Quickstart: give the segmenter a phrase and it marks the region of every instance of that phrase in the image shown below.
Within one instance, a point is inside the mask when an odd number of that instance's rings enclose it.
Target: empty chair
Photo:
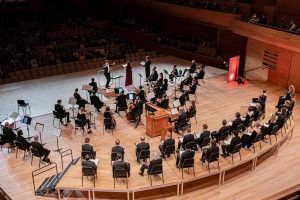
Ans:
[[[24,116],[25,115],[27,114],[27,107],[29,111],[29,116],[31,113],[31,111],[29,103],[27,103],[23,100],[17,100],[18,106],[18,112],[20,115],[19,109],[22,108]]]

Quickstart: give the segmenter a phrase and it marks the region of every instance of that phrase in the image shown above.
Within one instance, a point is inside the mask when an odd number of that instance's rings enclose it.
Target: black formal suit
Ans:
[[[110,151],[115,152],[118,154],[121,154],[123,156],[125,154],[124,149],[122,146],[116,146],[112,147],[112,150]]]
[[[232,152],[236,145],[240,144],[241,143],[241,139],[238,135],[237,137],[233,137],[231,140],[230,144],[228,145],[223,144],[221,147],[222,147],[222,149],[223,155],[227,155]]]
[[[162,165],[162,159],[160,158],[158,159],[154,159],[150,161],[149,165],[145,164],[142,165],[140,169],[141,174],[143,175],[145,169],[149,169],[147,170],[147,174],[150,174],[153,167],[154,166],[158,165]]]
[[[97,92],[98,89],[97,84],[96,82],[91,82],[88,84],[94,88],[92,89],[94,90],[88,92],[91,94],[92,91],[95,92]]]
[[[230,131],[230,127],[225,125],[226,126],[221,127],[218,132],[214,133],[216,134],[211,134],[212,138],[213,138],[217,139],[218,142],[222,134],[226,133],[227,131],[227,134],[228,132],[227,137],[229,133]]]
[[[237,130],[237,128],[241,123],[242,125],[242,121],[241,118],[237,118],[232,122],[231,131],[236,130]]]
[[[159,149],[163,157],[167,155],[164,155],[164,153],[167,147],[170,146],[175,145],[175,140],[171,138],[166,139],[164,142],[162,142],[164,143],[159,145]],[[169,156],[168,154],[167,156]]]
[[[189,71],[189,73],[194,73],[196,70],[196,65],[197,64],[193,63],[190,68]]]
[[[194,136],[193,134],[186,134],[188,135],[184,135],[182,139],[182,144],[179,139],[178,144],[178,149],[180,149],[182,145],[183,150],[184,149],[185,149],[187,144],[191,142],[195,141]]]
[[[77,105],[78,103],[81,98],[80,94],[76,92],[74,93],[74,97],[77,101]]]
[[[136,154],[137,158],[138,156],[142,150],[149,150],[150,148],[150,147],[149,143],[143,142],[142,142],[136,145]]]
[[[93,148],[94,147],[89,144],[83,144],[82,147],[82,151],[85,151],[90,152],[91,158],[91,159],[95,159],[96,155],[96,153]]]
[[[88,124],[88,129],[90,129],[90,120],[86,118],[86,114],[82,113],[78,113],[77,115],[77,119],[81,120],[83,122],[84,126],[87,124]]]
[[[83,160],[82,162],[82,166],[86,167],[90,167],[94,170],[95,174],[97,170],[97,165],[95,164],[96,163],[90,160]]]
[[[29,150],[29,149],[31,145],[31,143],[26,140],[23,136],[17,136],[16,139],[17,142],[21,143],[23,147],[27,150]]]
[[[168,109],[169,107],[169,99],[166,98],[164,99],[159,103],[157,103],[158,106],[162,108]]]
[[[145,72],[147,80],[148,79],[150,75],[150,71],[151,69],[150,68],[151,64],[151,60],[150,59],[145,62],[145,67],[144,65],[145,68]]]
[[[210,137],[210,131],[206,130],[201,133],[199,138],[195,138],[197,139],[195,140],[198,145],[201,146],[204,139]]]
[[[127,103],[127,96],[124,94],[120,94],[116,99],[117,105],[116,103],[118,109],[119,108],[126,108],[127,109],[128,108]]]
[[[184,126],[188,125],[187,124],[187,116],[186,112],[183,112],[183,113],[179,115],[177,122],[175,122],[175,130],[177,131]]]
[[[178,168],[182,168],[181,167],[183,164],[185,159],[190,159],[194,158],[195,152],[191,150],[188,150],[184,152],[180,155],[179,153],[176,160],[176,165]]]
[[[40,156],[44,156],[43,160],[47,160],[46,159],[50,153],[50,150],[47,149],[43,147],[43,145],[41,143],[35,141],[31,142],[31,144],[32,148],[37,150],[40,155]]]
[[[144,90],[140,90],[137,95],[140,99],[141,102],[145,102],[145,91]]]
[[[130,174],[130,164],[128,162],[120,161],[122,160],[118,160],[114,162],[113,165],[112,169],[113,171],[113,175],[115,171],[116,170],[125,169],[128,175],[129,178]]]
[[[11,128],[7,127],[3,127],[3,131],[4,139],[5,143],[10,143],[12,146],[14,143],[15,138],[16,140],[16,135]]]
[[[179,77],[178,71],[176,67],[175,70],[174,68],[169,76],[169,79],[173,82],[174,77]]]
[[[104,74],[106,78],[107,82],[106,80],[106,88],[110,87],[109,86],[110,80],[111,80],[110,71],[110,66],[105,64],[103,68],[104,68]]]
[[[97,97],[99,96],[94,95],[90,96],[91,104],[94,105],[98,112],[100,112],[101,107],[105,104],[99,99],[101,98]]]
[[[149,78],[151,79],[148,81],[157,81],[158,77],[158,74],[156,70],[154,70]]]
[[[203,152],[201,158],[202,162],[204,162],[209,159],[211,158],[209,157],[213,154],[211,153],[218,153],[219,155],[219,147],[217,146],[213,148],[207,148],[203,149]]]
[[[251,116],[247,113],[244,120],[243,119],[242,123],[245,127],[249,127],[248,126]]]
[[[69,119],[69,112],[66,112],[62,105],[59,104],[55,104],[55,111],[58,113],[59,117],[61,123],[63,123],[62,119],[66,117],[67,117],[67,122],[71,121]]]

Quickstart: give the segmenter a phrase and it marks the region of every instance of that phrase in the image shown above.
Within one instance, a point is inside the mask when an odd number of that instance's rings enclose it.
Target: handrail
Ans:
[[[67,149],[67,150],[60,152],[59,152],[61,156],[61,160],[62,170],[64,169],[63,161],[63,157],[70,155],[71,155],[72,163],[73,161],[73,154],[71,149]],[[62,154],[67,153],[64,155]]]
[[[54,162],[51,163],[36,170],[32,171],[32,176],[34,191],[34,192],[36,196],[35,190],[36,192],[35,187],[35,182],[34,177],[44,173],[45,172],[50,170],[54,168],[56,169],[56,175],[58,178],[58,173],[57,164]],[[53,166],[52,167],[45,170],[41,170],[47,167],[51,166],[52,165],[56,165],[54,166]],[[35,174],[35,172],[39,172],[39,173]],[[42,171],[40,172],[38,171]]]

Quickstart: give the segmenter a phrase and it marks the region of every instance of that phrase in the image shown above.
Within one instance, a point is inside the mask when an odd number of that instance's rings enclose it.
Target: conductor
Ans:
[[[111,68],[109,68],[115,64],[113,63],[114,64],[110,64],[108,60],[106,60],[104,66],[103,64],[104,74],[106,78],[106,86],[104,87],[109,88],[109,85],[111,78],[110,74]]]

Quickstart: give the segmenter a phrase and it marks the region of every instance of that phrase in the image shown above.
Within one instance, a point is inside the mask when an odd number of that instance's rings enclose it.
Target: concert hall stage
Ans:
[[[145,136],[151,147],[151,152],[158,151],[158,146],[160,142],[160,137],[148,138],[145,132],[145,126],[140,125],[135,129],[132,124],[127,121],[123,113],[115,115],[117,127],[113,134],[109,131],[103,132],[103,117],[101,113],[96,117],[96,128],[91,135],[83,134],[78,130],[74,135],[74,119],[68,127],[61,126],[62,133],[58,143],[63,150],[72,149],[73,158],[79,158],[82,145],[86,136],[91,138],[91,144],[97,152],[97,157],[100,161],[97,172],[96,187],[93,187],[93,181],[84,177],[82,188],[81,183],[81,160],[69,169],[57,186],[58,190],[63,190],[64,199],[127,199],[134,199],[231,199],[235,198],[244,199],[262,199],[297,184],[300,177],[298,170],[300,162],[300,154],[296,153],[300,149],[299,122],[297,114],[300,109],[296,103],[294,121],[288,124],[287,134],[283,129],[284,138],[278,133],[278,142],[273,135],[271,146],[268,139],[262,142],[262,151],[256,143],[256,153],[254,154],[252,149],[241,149],[242,161],[239,161],[239,155],[234,155],[235,165],[231,161],[231,157],[226,158],[220,157],[220,170],[217,169],[216,163],[212,163],[210,175],[206,164],[202,166],[199,159],[202,153],[200,151],[195,153],[195,179],[192,169],[183,172],[185,178],[181,179],[181,172],[175,166],[176,159],[172,156],[163,161],[164,173],[164,185],[160,176],[154,178],[152,187],[146,174],[142,177],[138,175],[140,165],[136,161],[134,143],[138,143],[141,135]],[[243,106],[248,106],[251,99],[260,95],[263,88],[268,91],[266,121],[271,112],[273,112],[279,96],[283,94],[285,90],[279,86],[263,81],[247,81],[243,86],[233,82],[227,84],[225,72],[218,69],[207,68],[209,77],[205,77],[205,86],[202,82],[197,91],[197,123],[191,118],[192,132],[201,132],[203,123],[208,124],[208,129],[212,131],[219,129],[223,119],[233,119],[235,114]],[[73,89],[89,82],[91,77],[97,78],[95,70],[81,73],[77,73],[66,76],[51,77],[32,81],[25,84],[32,85],[31,90],[39,89],[30,93],[29,89],[20,88],[21,83],[11,84],[6,86],[1,86],[1,111],[9,112],[16,109],[16,98],[33,98],[31,108],[35,116],[30,127],[30,135],[35,135],[34,126],[36,122],[45,124],[43,139],[46,144],[45,147],[52,150],[50,156],[51,160],[57,164],[59,171],[61,171],[61,162],[59,153],[52,151],[57,149],[56,137],[52,134],[55,129],[52,124],[53,120],[52,114],[45,114],[52,112],[53,106],[58,98],[63,99],[63,104],[67,107],[68,98],[73,94]],[[34,159],[31,166],[29,156],[24,161],[21,154],[16,158],[15,151],[8,153],[4,146],[0,154],[1,176],[0,185],[14,200],[35,199],[49,199],[45,197],[34,196],[32,184],[31,173],[38,168],[38,159]],[[121,140],[121,144],[125,149],[125,158],[131,165],[131,174],[128,189],[122,180],[118,180],[114,190],[111,162],[111,148],[117,138]],[[168,66],[170,71],[172,65],[176,63],[180,66],[188,66],[191,62],[172,57],[153,59],[153,66]],[[36,185],[40,184],[49,174],[45,174],[45,176],[36,178]],[[134,73],[140,72],[143,74],[143,67],[134,68]],[[70,156],[63,158],[64,166],[70,161]],[[20,123],[16,125],[22,128],[26,136],[26,127]],[[177,145],[179,135],[174,134],[174,138]],[[145,123],[145,111],[141,120]],[[134,82],[138,84],[139,80],[135,77]],[[291,141],[289,138],[292,132],[294,132]],[[16,96],[18,91],[21,96]],[[81,94],[85,98],[85,92]],[[296,94],[298,99],[300,94]],[[56,119],[55,124],[59,124]]]

